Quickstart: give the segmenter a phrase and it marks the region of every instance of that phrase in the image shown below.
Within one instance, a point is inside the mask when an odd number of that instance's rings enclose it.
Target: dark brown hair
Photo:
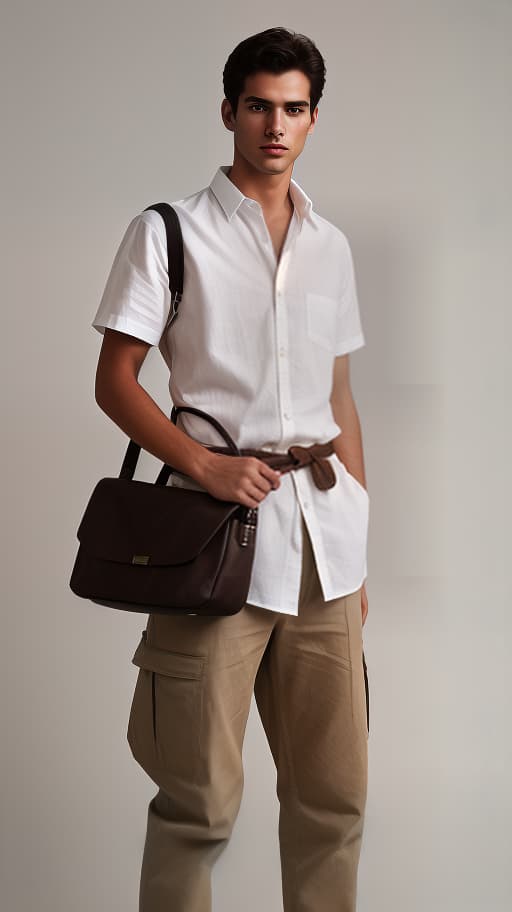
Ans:
[[[324,60],[313,41],[305,35],[280,27],[268,29],[247,38],[237,45],[228,58],[223,71],[223,84],[225,96],[230,103],[235,117],[240,95],[244,89],[246,77],[258,71],[263,71],[279,74],[292,69],[300,69],[310,80],[310,110],[311,116],[323,93],[326,72]]]

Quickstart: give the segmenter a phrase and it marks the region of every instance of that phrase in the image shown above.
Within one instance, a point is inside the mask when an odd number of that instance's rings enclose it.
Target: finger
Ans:
[[[240,503],[244,506],[257,509],[260,505],[260,502],[256,500],[245,495],[244,497],[240,499]]]
[[[258,476],[254,479],[251,479],[250,483],[253,487],[260,495],[265,496],[273,489],[273,485],[268,482],[260,476]]]
[[[281,473],[277,470],[274,469],[269,465],[260,459],[258,467],[260,474],[267,478],[273,485],[280,480]]]
[[[255,499],[260,503],[267,495],[270,489],[264,489],[254,482],[249,481],[245,490],[248,495],[249,496]]]
[[[259,470],[253,479],[254,483],[258,485],[268,493],[270,490],[278,488],[280,484],[280,473],[276,472],[265,465],[265,472]]]
[[[243,505],[247,507],[254,508],[258,508],[260,504],[260,499],[253,498],[250,494],[244,493],[239,498],[239,502]]]

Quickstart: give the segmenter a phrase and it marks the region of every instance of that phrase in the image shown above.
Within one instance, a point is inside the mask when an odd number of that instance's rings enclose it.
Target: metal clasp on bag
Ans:
[[[246,508],[244,519],[240,522],[239,531],[239,542],[241,546],[248,546],[256,532],[257,522],[257,508]]]

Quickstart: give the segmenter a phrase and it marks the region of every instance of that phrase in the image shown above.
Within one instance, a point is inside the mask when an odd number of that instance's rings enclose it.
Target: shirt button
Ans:
[[[290,420],[291,415],[287,412],[285,412],[284,411],[283,416],[286,420]]]
[[[281,347],[279,351],[280,351],[280,355],[281,357],[285,356],[286,352],[286,349],[283,347]]]
[[[308,502],[304,502],[303,507],[306,511],[309,507],[309,503]]]

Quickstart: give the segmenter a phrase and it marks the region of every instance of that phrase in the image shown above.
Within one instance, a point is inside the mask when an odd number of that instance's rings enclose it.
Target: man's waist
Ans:
[[[253,456],[263,461],[272,468],[284,474],[310,465],[314,483],[319,489],[324,490],[333,487],[336,483],[336,476],[333,468],[327,458],[335,452],[333,440],[323,443],[314,443],[310,445],[291,445],[286,452],[277,452],[265,449],[251,448],[239,448],[240,456]],[[207,449],[220,454],[233,455],[231,448],[220,446],[208,446]]]

